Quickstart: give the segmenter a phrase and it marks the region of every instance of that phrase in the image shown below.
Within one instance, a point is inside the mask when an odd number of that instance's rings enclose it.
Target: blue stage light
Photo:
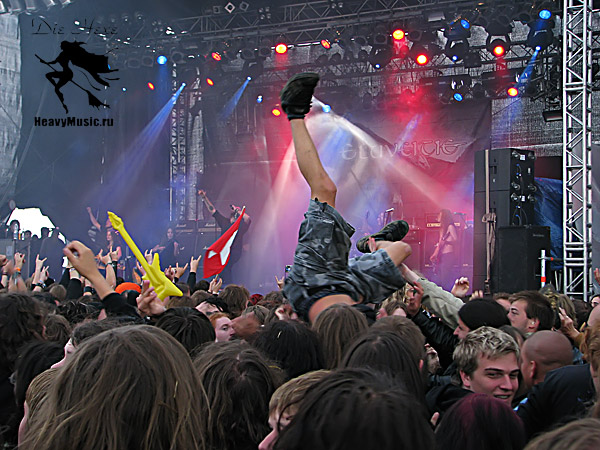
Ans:
[[[329,113],[331,110],[331,106],[326,104],[325,103],[322,107],[323,112],[325,113]]]
[[[252,79],[252,77],[251,76],[247,76],[247,81],[251,81]]]
[[[463,98],[462,94],[461,94],[457,92],[455,93],[454,93],[453,97],[456,101],[460,102],[464,99]]]
[[[258,95],[256,100],[257,104],[258,102],[259,104],[263,102],[263,97],[262,95]]]
[[[539,14],[540,19],[546,20],[550,19],[550,18],[552,14],[549,10],[545,9],[544,9],[540,11]]]
[[[156,60],[159,65],[163,65],[166,64],[167,60],[167,57],[163,55],[161,55],[157,57],[157,60]]]
[[[461,26],[465,29],[469,29],[470,28],[470,24],[468,20],[464,19],[461,19],[460,22]]]

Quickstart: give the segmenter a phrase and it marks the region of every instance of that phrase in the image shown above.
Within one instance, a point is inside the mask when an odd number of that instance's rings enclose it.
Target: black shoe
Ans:
[[[290,78],[280,93],[281,105],[282,109],[287,115],[289,120],[293,119],[302,118],[310,111],[312,98],[314,90],[319,80],[319,74],[308,72],[297,74]]]
[[[370,253],[368,242],[370,237],[373,237],[377,241],[389,241],[393,242],[402,240],[409,231],[409,226],[407,222],[403,220],[397,220],[386,225],[378,232],[369,236],[366,236],[357,241],[356,246],[359,251],[363,253]]]

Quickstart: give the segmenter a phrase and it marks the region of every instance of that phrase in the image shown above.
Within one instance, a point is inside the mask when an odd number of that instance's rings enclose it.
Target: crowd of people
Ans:
[[[290,120],[299,168],[311,189],[310,205],[301,226],[293,265],[279,289],[264,295],[251,293],[243,286],[198,278],[199,257],[192,257],[187,265],[166,268],[165,274],[184,295],[160,299],[148,280],[118,278],[115,266],[120,256],[114,245],[102,254],[75,240],[62,249],[69,263],[58,279],[52,279],[47,260],[37,255],[31,278],[24,273],[24,255],[0,256],[0,444],[7,449],[199,449],[203,450],[360,449],[600,449],[600,307],[548,290],[470,296],[469,280],[459,277],[449,291],[408,268],[404,262],[412,250],[402,239],[409,227],[398,220],[356,244],[363,256],[347,259],[353,229],[335,208],[336,189],[323,168],[304,122],[318,77],[315,73],[293,76],[281,93],[282,107]],[[174,250],[173,236],[168,234],[158,251]]]

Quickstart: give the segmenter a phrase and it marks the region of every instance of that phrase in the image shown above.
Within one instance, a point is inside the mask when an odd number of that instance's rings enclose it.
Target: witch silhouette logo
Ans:
[[[87,94],[89,105],[97,109],[101,106],[107,108],[111,108],[108,104],[103,102],[92,93],[90,89],[100,91],[88,77],[86,73],[90,75],[96,82],[103,86],[107,87],[111,86],[108,81],[114,81],[119,79],[106,77],[106,74],[118,71],[115,69],[111,69],[108,63],[108,56],[91,53],[86,50],[82,47],[83,42],[73,41],[75,42],[62,41],[60,45],[61,51],[55,60],[49,62],[42,59],[39,55],[35,55],[41,63],[48,66],[53,70],[45,75],[49,82],[54,86],[54,90],[64,109],[67,114],[69,113],[68,107],[65,103],[63,94],[61,90],[66,84],[71,83]],[[81,69],[87,82],[89,89],[85,88],[79,83],[74,80],[74,73],[69,63]],[[54,64],[60,66],[61,69],[55,68]]]

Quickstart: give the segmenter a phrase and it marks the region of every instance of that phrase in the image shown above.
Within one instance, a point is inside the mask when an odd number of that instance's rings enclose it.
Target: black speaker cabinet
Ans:
[[[496,240],[496,257],[493,263],[492,292],[505,292],[512,293],[524,290],[540,290],[541,261],[540,263],[541,250],[545,249],[548,255],[550,250],[550,228],[537,226],[501,227],[497,229]]]

